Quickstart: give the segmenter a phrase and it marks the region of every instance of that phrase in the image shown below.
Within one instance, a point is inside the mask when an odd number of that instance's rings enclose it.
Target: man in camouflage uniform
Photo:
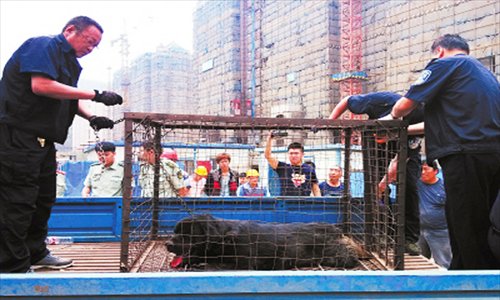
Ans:
[[[122,196],[122,185],[124,170],[123,163],[115,161],[115,145],[110,142],[101,142],[96,144],[95,149],[99,159],[99,162],[91,165],[87,176],[84,182],[84,187],[82,191],[82,197],[87,197],[91,196],[96,197],[101,197]]]
[[[141,194],[142,197],[153,197],[154,187],[154,174],[155,164],[158,158],[159,160],[160,167],[159,174],[159,197],[183,197],[187,195],[188,191],[184,182],[183,172],[176,163],[171,160],[164,158],[159,158],[153,142],[145,142],[142,146],[140,158],[143,163],[141,164],[139,178],[139,183],[142,189]]]

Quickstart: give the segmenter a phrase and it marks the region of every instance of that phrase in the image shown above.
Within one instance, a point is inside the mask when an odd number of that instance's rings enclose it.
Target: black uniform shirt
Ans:
[[[373,92],[371,93],[355,95],[350,96],[347,102],[347,107],[352,113],[357,114],[367,114],[370,119],[377,119],[387,115],[391,112],[393,106],[401,97],[399,94],[391,92]]]
[[[347,102],[347,108],[352,112],[358,114],[367,114],[370,119],[378,119],[391,113],[391,111],[396,102],[401,98],[401,95],[391,92],[384,91],[382,92],[375,92],[364,94],[350,96]],[[408,137],[408,156],[418,158],[420,157],[421,141],[422,135],[414,135]],[[408,122],[409,125],[420,123],[424,121],[423,111],[423,107],[420,105],[402,119],[409,121]],[[389,141],[390,145],[389,149],[397,149],[397,141]]]
[[[69,128],[78,109],[78,101],[59,100],[36,95],[31,91],[31,74],[41,74],[66,85],[76,86],[81,70],[74,51],[63,35],[59,35],[52,37],[40,37],[32,38],[23,43],[19,49],[15,52],[7,63],[4,69],[3,77],[0,83],[0,122],[34,134],[36,136],[60,143],[64,143]]]
[[[370,93],[350,96],[347,103],[347,107],[352,113],[359,114],[367,114],[370,119],[378,119],[387,115],[391,112],[394,105],[401,97],[399,94],[391,92],[374,92]],[[408,121],[410,125],[419,123],[424,121],[423,116],[423,109],[419,106],[403,119]]]
[[[420,103],[425,103],[425,129],[427,157],[429,161],[448,155],[461,152],[474,153],[483,153],[498,152],[500,148],[500,84],[493,74],[477,60],[467,55],[456,55],[451,57],[436,59],[430,62],[419,78],[411,87],[405,97]]]

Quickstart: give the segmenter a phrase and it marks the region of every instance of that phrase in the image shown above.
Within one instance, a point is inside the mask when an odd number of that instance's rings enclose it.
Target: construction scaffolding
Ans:
[[[223,1],[199,1],[193,15],[193,56],[186,52],[163,48],[135,59],[131,64],[128,75],[122,70],[115,74],[113,89],[120,92],[124,78],[129,78],[129,102],[133,111],[145,111],[186,113],[185,103],[189,103],[189,113],[220,116],[243,115],[258,117],[273,117],[277,115],[296,118],[326,118],[339,100],[348,93],[383,91],[405,92],[431,58],[429,47],[435,38],[446,33],[458,33],[469,41],[472,55],[478,58],[500,79],[500,2],[493,0],[431,0],[413,1],[407,0],[385,1],[333,0],[324,1],[227,0]]]
[[[458,33],[470,42],[471,54],[479,58],[500,78],[500,4],[493,0],[356,1],[352,0],[310,1],[290,1],[235,0],[231,1],[204,1],[195,12],[195,49],[194,53],[196,74],[200,83],[195,89],[201,106],[208,115],[231,115],[231,101],[243,93],[257,117],[271,117],[281,114],[287,117],[323,118],[328,116],[336,103],[347,93],[369,92],[387,90],[402,93],[406,91],[431,58],[429,48],[434,38],[446,33]],[[221,73],[222,67],[232,63],[246,70]],[[340,84],[351,86],[344,88],[333,81],[343,73],[348,80]],[[232,94],[228,93],[227,85],[239,87],[247,90],[236,89]],[[209,61],[212,69],[200,68]],[[229,56],[223,54],[234,50],[235,55]],[[225,39],[229,41],[221,47],[221,41]],[[215,28],[227,28],[224,32]],[[238,40],[242,33],[244,41]]]

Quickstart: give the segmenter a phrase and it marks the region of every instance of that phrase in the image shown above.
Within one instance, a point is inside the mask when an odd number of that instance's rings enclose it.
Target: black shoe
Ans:
[[[48,268],[53,269],[63,269],[72,266],[73,262],[71,259],[67,259],[54,256],[50,253],[42,259],[31,266],[32,269]]]
[[[421,253],[421,248],[415,243],[406,243],[405,246],[405,253],[407,253],[412,256],[420,255]]]

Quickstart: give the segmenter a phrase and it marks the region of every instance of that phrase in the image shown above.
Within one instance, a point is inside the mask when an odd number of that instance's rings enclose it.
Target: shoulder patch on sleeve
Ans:
[[[176,168],[177,166],[175,163],[169,160],[167,160],[166,159],[165,164],[171,168]]]
[[[433,72],[429,70],[426,70],[422,71],[419,77],[412,85],[420,85],[424,83],[428,80],[432,73]]]

